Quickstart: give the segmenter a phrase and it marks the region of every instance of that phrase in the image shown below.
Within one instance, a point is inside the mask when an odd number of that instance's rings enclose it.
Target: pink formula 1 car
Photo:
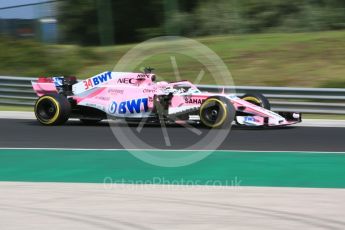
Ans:
[[[32,82],[33,88],[39,97],[36,102],[34,111],[37,119],[42,125],[57,125],[65,123],[70,118],[77,118],[87,124],[93,124],[107,118],[122,119],[139,121],[164,123],[195,122],[210,128],[228,127],[234,119],[237,124],[248,126],[283,126],[302,122],[300,113],[274,112],[270,111],[269,101],[261,94],[248,94],[240,98],[236,96],[222,93],[212,93],[202,92],[194,85],[188,81],[170,82],[155,82],[155,75],[147,68],[144,73],[110,72],[104,72],[82,81],[77,81],[75,77],[41,77],[36,81]]]

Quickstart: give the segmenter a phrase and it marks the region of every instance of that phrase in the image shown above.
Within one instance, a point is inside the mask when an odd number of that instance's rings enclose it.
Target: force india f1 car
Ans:
[[[85,80],[79,81],[74,77],[41,77],[32,82],[33,88],[38,96],[34,109],[37,120],[44,125],[59,125],[64,123],[70,118],[76,118],[87,124],[93,124],[105,119],[109,118],[130,120],[161,123],[182,122],[195,122],[210,128],[220,128],[229,126],[234,119],[238,125],[251,126],[284,126],[301,122],[301,113],[271,112],[269,102],[262,94],[249,94],[239,97],[222,93],[212,93],[202,92],[194,85],[190,81],[169,82],[155,82],[156,76],[147,68],[144,73],[110,72],[104,72]]]

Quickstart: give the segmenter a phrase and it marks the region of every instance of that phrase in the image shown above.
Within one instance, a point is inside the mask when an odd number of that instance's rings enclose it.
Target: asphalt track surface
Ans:
[[[90,126],[86,126],[77,121],[70,121],[62,126],[48,127],[40,125],[36,120],[24,119],[0,119],[0,148],[65,148],[100,149],[121,149],[125,147],[117,140],[107,122],[103,122],[97,125]],[[264,128],[244,128],[235,126],[217,149],[230,150],[282,151],[312,151],[341,152],[345,152],[345,128],[309,127],[304,127]],[[172,146],[167,146],[160,126],[145,126],[138,134],[136,125],[126,125],[116,124],[121,127],[120,131],[126,130],[131,131],[140,139],[155,148],[160,149],[184,149],[201,140],[210,130],[200,128],[201,134],[198,135],[183,127],[175,126],[166,128]],[[202,144],[206,147],[210,144],[204,140]]]

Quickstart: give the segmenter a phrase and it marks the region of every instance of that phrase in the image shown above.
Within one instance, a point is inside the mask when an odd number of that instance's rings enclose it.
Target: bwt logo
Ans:
[[[124,101],[118,104],[115,101],[111,103],[110,107],[109,108],[109,113],[114,114],[116,113],[121,114],[132,113],[130,114],[136,113],[140,113],[141,111],[141,105],[143,105],[143,109],[145,113],[146,112],[148,111],[148,98],[143,98],[139,99],[135,99]]]
[[[89,89],[100,84],[108,81],[112,79],[111,73],[109,70],[108,72],[98,75],[89,79],[82,81],[84,82],[85,90]]]

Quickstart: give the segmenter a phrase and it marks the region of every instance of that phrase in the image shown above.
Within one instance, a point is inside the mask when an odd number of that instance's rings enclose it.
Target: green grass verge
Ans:
[[[295,86],[314,87],[327,86],[334,87],[345,87],[345,31],[327,31],[325,32],[299,33],[280,33],[227,36],[217,36],[196,38],[196,40],[206,45],[219,55],[231,71],[235,85]],[[30,76],[74,74],[81,78],[86,78],[106,70],[112,70],[114,66],[126,52],[136,44],[101,47],[81,47],[70,45],[43,45],[34,43],[16,42],[2,40],[0,47],[2,51],[0,55],[2,61],[0,64],[1,74]],[[144,66],[155,67],[160,80],[175,80],[169,54],[165,54],[146,59],[137,69]],[[194,80],[203,66],[195,60],[181,55],[175,55],[183,79]],[[208,71],[201,83],[208,84],[215,83]]]
[[[303,114],[303,119],[317,119],[334,120],[345,120],[345,115],[340,115],[324,114]]]
[[[0,150],[0,181],[61,182],[74,182],[103,183],[106,178],[110,178],[105,182],[130,183],[141,183],[170,184],[170,183],[206,185],[226,185],[230,186],[236,184],[242,186],[322,187],[329,188],[345,188],[345,153],[316,153],[294,152],[248,152],[216,151],[206,158],[196,163],[184,167],[170,168],[154,166],[143,162],[124,150],[111,151],[93,150],[88,151],[76,150]],[[195,152],[171,151],[154,151],[150,153],[155,157],[164,155],[165,159],[177,157],[182,154],[191,154]]]
[[[0,105],[0,111],[30,111],[30,112],[32,111],[33,113],[33,107],[27,106],[11,106],[3,105],[5,106]]]

